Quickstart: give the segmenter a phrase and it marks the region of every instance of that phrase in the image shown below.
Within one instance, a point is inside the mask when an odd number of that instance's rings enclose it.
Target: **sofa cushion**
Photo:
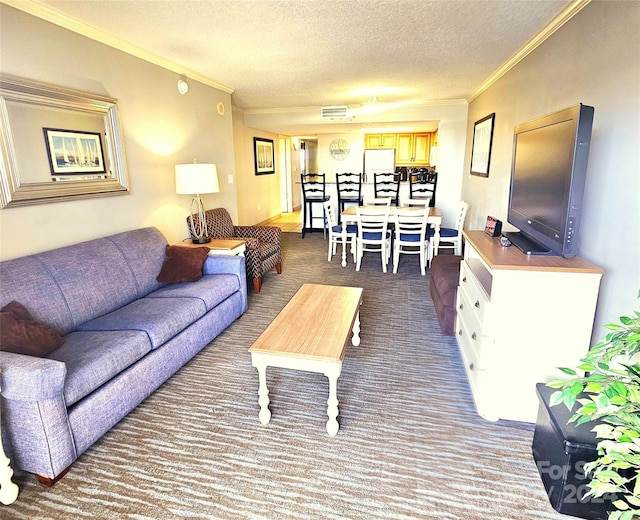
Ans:
[[[203,273],[203,266],[210,249],[207,247],[195,247],[173,246],[167,245],[165,249],[165,258],[157,278],[158,282],[169,283],[194,282],[200,279]]]
[[[24,305],[14,300],[4,306],[0,311],[1,312],[8,313],[14,317],[19,320],[34,320],[30,313]]]
[[[168,241],[157,228],[149,227],[122,232],[105,238],[119,248],[131,271],[135,280],[138,297],[143,297],[160,287],[161,283],[156,279],[165,257],[165,247]]]
[[[66,405],[70,406],[89,394],[151,351],[151,344],[147,334],[141,331],[129,330],[121,331],[97,331],[73,332],[65,337],[65,344],[46,357],[64,362],[67,368],[67,373],[64,390]]]
[[[40,357],[44,357],[57,348],[63,343],[63,339],[57,331],[45,324],[35,321],[27,309],[20,302],[12,301],[3,307],[0,313],[0,349],[9,352]]]
[[[201,299],[205,306],[207,311],[211,310],[227,298],[240,290],[240,281],[236,275],[226,274],[220,274],[216,275],[204,275],[198,282],[191,283],[169,284],[148,295],[147,298],[184,298],[184,297]]]
[[[118,247],[106,238],[101,238],[33,255],[43,263],[63,295],[74,322],[74,328],[63,333],[70,332],[89,319],[109,312],[133,301],[138,297],[136,282],[127,261]]]
[[[0,298],[0,307],[16,299],[28,308],[34,320],[48,324],[63,335],[75,330],[76,326],[62,290],[51,275],[46,266],[37,258],[33,256],[28,256],[0,262],[0,279],[1,283]]]
[[[115,331],[134,330],[146,332],[151,342],[151,348],[154,349],[160,346],[204,315],[207,311],[206,306],[200,298],[141,298],[117,310],[82,324],[78,329],[84,331],[103,331],[110,330]]]

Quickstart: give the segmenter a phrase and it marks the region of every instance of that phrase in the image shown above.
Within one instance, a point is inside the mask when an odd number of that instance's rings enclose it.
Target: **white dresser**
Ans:
[[[590,347],[592,330],[600,282],[603,270],[579,257],[568,259],[549,256],[528,256],[514,247],[502,248],[499,239],[490,237],[482,231],[464,231],[465,253],[461,266],[456,305],[456,336],[479,415],[489,420],[505,419],[529,422],[536,422],[538,407],[535,384],[562,376],[557,366],[575,367]]]

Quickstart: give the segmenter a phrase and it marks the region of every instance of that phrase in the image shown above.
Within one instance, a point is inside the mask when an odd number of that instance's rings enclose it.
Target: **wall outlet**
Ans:
[[[228,184],[233,184],[234,180],[233,174],[228,174]]]

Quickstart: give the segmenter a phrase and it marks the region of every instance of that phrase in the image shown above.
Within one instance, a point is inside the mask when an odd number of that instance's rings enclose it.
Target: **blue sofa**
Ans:
[[[40,481],[51,485],[65,474],[72,462],[247,310],[247,293],[244,256],[211,255],[206,257],[201,280],[189,283],[162,284],[156,280],[165,258],[166,239],[156,228],[145,228],[126,232],[0,263],[0,308],[15,300],[25,306],[36,321],[50,326],[63,336],[64,343],[45,358],[0,351],[2,441],[13,466],[36,475]]]

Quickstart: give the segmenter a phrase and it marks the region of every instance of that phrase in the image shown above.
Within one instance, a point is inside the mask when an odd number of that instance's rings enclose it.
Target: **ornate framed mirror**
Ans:
[[[114,99],[2,74],[0,78],[0,208],[38,204],[82,198],[109,196],[129,193],[125,156],[116,99]]]

